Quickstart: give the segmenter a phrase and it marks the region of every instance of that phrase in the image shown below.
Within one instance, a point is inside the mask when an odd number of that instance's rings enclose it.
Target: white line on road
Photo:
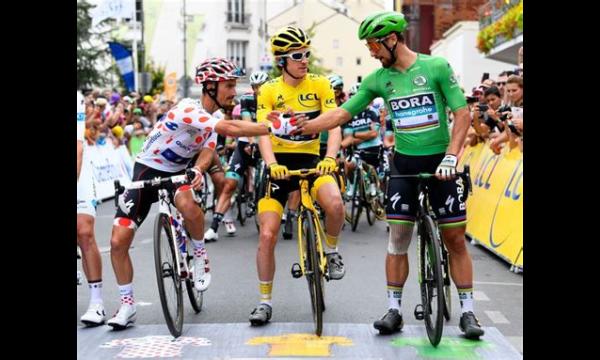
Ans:
[[[522,354],[523,352],[523,336],[506,336],[506,338],[513,347]]]
[[[136,305],[141,306],[151,306],[152,304],[153,303],[141,301],[136,301]]]
[[[489,297],[482,291],[473,291],[473,296],[475,300],[480,301],[490,301]]]
[[[499,311],[484,311],[490,320],[496,324],[510,324],[510,323],[506,317]]]
[[[515,286],[521,286],[522,288],[523,284],[521,283],[513,283],[495,282],[481,282],[476,281],[472,282],[475,284],[486,285],[496,285]]]

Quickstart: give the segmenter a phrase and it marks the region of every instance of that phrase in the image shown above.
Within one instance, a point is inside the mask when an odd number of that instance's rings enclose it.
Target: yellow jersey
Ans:
[[[257,122],[268,122],[266,117],[272,110],[284,112],[290,108],[297,114],[305,114],[310,119],[314,119],[319,115],[336,108],[335,95],[329,81],[326,77],[309,73],[300,84],[294,87],[284,82],[282,76],[272,79],[261,86],[257,101]],[[274,153],[301,153],[319,155],[319,134],[308,135],[282,136],[269,134]]]

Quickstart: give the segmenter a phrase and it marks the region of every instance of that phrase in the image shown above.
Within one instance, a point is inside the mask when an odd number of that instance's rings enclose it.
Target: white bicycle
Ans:
[[[188,183],[194,178],[195,174],[192,170],[187,170],[186,174],[133,182],[126,187],[122,186],[118,180],[115,181],[115,203],[118,207],[118,198],[125,190],[136,189],[158,188],[159,206],[159,211],[155,219],[154,228],[154,247],[155,267],[160,298],[164,317],[170,332],[174,337],[178,337],[182,334],[183,320],[183,284],[184,282],[190,302],[196,314],[201,311],[203,302],[203,294],[195,289],[193,282],[193,246],[187,246],[191,238],[184,226],[184,221],[183,217],[174,205],[172,185],[177,184]],[[196,202],[201,206],[201,197],[192,189]]]

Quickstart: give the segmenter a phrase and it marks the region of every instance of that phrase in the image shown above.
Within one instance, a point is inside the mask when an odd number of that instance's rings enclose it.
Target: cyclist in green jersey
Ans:
[[[359,25],[358,34],[360,40],[365,40],[371,56],[380,61],[383,67],[374,71],[364,79],[357,94],[337,109],[323,114],[312,120],[298,122],[298,133],[313,134],[342,125],[368,106],[373,99],[379,96],[383,98],[392,123],[395,136],[395,148],[392,174],[415,174],[423,172],[435,173],[437,177],[428,184],[430,191],[430,201],[437,217],[443,240],[449,251],[451,275],[459,294],[462,313],[459,326],[468,338],[479,338],[484,332],[473,312],[473,276],[472,261],[465,244],[466,208],[463,197],[464,185],[461,179],[456,179],[457,154],[464,142],[470,123],[470,117],[465,99],[448,62],[443,58],[417,53],[407,48],[402,33],[408,24],[401,13],[388,11],[371,14]],[[379,320],[375,321],[374,325],[382,334],[401,330],[403,323],[400,308],[402,289],[408,276],[407,250],[411,239],[418,201],[416,182],[403,179],[392,179],[388,189],[386,214],[390,229],[390,233],[386,263],[387,290],[389,302],[388,312]],[[452,111],[454,118],[451,137],[448,128],[446,106]]]

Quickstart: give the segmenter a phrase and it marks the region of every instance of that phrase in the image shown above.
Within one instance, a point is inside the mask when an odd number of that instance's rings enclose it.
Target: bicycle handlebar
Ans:
[[[196,176],[196,172],[191,169],[187,169],[184,175],[175,175],[170,177],[160,178],[158,177],[153,179],[147,180],[136,181],[132,182],[127,186],[121,185],[119,180],[114,180],[115,194],[115,203],[118,207],[118,198],[123,192],[127,190],[138,189],[144,189],[151,188],[160,187],[166,184],[183,183],[189,183]]]
[[[470,175],[470,169],[469,165],[464,165],[464,172],[457,172],[456,175],[458,177],[462,177],[466,182],[467,192],[471,192],[472,186]],[[406,175],[390,175],[390,179],[405,178],[411,178],[428,179],[436,176],[434,175],[436,174],[425,173]]]
[[[291,176],[295,176],[304,177],[318,173],[316,168],[312,168],[311,169],[307,169],[289,170],[288,172],[290,177]]]

